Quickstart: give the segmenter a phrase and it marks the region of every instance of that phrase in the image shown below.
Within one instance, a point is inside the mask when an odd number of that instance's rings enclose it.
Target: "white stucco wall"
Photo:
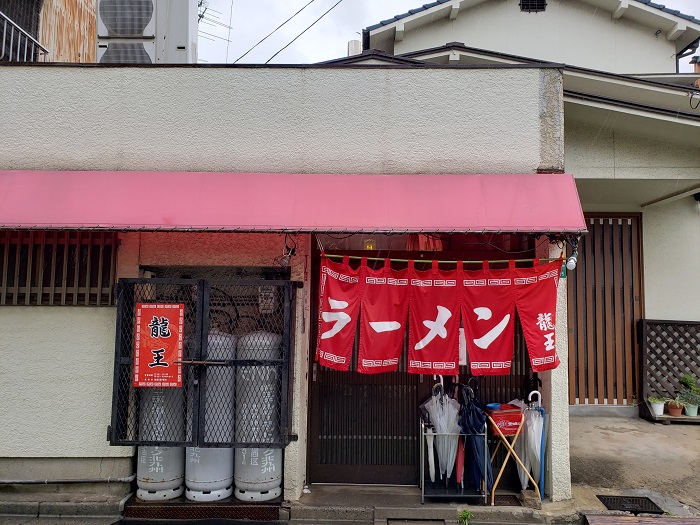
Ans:
[[[132,447],[111,447],[106,439],[111,414],[116,308],[52,307],[0,307],[0,411],[3,420],[0,426],[0,457],[118,457],[132,455]]]
[[[644,283],[645,317],[650,319],[696,321],[700,321],[700,279],[697,274],[700,267],[700,205],[691,195],[664,205],[646,207],[642,215],[644,252]]]
[[[452,70],[448,69],[310,68],[295,67],[156,68],[69,67],[48,65],[0,67],[0,104],[3,108],[0,133],[4,137],[0,155],[0,169],[235,171],[242,172],[329,173],[532,173],[541,166],[540,108],[531,102],[541,97],[541,70],[531,69]]]
[[[665,141],[642,135],[650,130],[644,127],[636,134],[615,129],[613,116],[607,125],[591,124],[567,119],[565,126],[565,163],[567,172],[573,173],[577,179],[663,180],[667,181],[700,179],[700,145],[694,146],[671,141]],[[648,127],[655,125],[650,121]]]
[[[545,11],[537,13],[520,12],[519,2],[501,0],[485,2],[472,8],[460,11],[456,19],[440,18],[429,26],[405,32],[403,40],[394,44],[394,53],[399,54],[441,46],[450,42],[461,42],[470,47],[618,73],[676,72],[675,45],[661,34],[657,37],[654,29],[623,19],[612,20],[611,12],[576,0],[549,0]]]

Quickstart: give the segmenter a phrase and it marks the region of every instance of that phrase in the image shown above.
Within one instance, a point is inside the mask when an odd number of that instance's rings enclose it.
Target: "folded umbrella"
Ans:
[[[488,449],[483,436],[473,434],[483,434],[486,430],[486,416],[483,410],[472,396],[461,408],[459,420],[459,425],[463,433],[467,434],[465,441],[465,460],[469,466],[466,470],[465,475],[466,485],[476,490],[480,490],[482,481],[486,482],[487,491],[490,491],[493,485],[493,475],[491,465],[488,459]]]
[[[525,490],[529,487],[529,478],[527,473],[531,471],[530,457],[527,451],[527,426],[523,425],[519,439],[515,442],[514,449],[517,455],[521,460],[525,468],[516,462],[518,474],[522,489]],[[528,406],[524,401],[517,399],[509,401],[509,404],[515,405],[521,408],[525,414],[527,414]]]
[[[459,403],[444,394],[442,385],[436,384],[433,388],[433,392],[430,398],[420,406],[427,413],[435,433],[434,442],[437,453],[440,473],[441,477],[451,475],[455,460],[459,429],[458,419],[459,409]]]
[[[456,482],[463,486],[464,463],[465,455],[465,445],[463,439],[460,437],[457,444],[456,465],[455,467],[456,471]]]
[[[435,482],[435,473],[434,450],[434,439],[433,432],[432,428],[426,428],[425,432],[425,436],[427,449],[428,459],[429,473],[431,482]]]

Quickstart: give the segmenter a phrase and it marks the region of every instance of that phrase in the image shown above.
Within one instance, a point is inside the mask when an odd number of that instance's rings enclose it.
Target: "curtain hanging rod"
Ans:
[[[341,259],[345,257],[344,255],[328,254],[322,253],[322,257],[333,258],[337,258]],[[467,260],[461,262],[464,264],[482,264],[483,260]],[[537,258],[541,261],[548,262],[562,259],[562,257],[558,257],[554,258]],[[514,259],[513,262],[532,262],[535,258],[528,258],[526,259]],[[366,257],[367,260],[380,261],[385,261],[387,258],[373,257]],[[399,262],[406,263],[410,261],[407,259],[394,259],[390,258],[389,262]],[[488,263],[506,263],[511,261],[507,259],[505,260],[489,260]],[[441,264],[457,264],[458,261],[450,261],[438,260],[437,262]],[[414,262],[432,262],[432,260],[414,259]],[[354,256],[347,256],[351,259],[363,259],[364,257],[352,255]]]

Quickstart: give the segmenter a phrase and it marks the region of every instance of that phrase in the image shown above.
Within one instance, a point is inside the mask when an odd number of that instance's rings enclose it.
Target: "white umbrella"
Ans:
[[[425,432],[425,436],[427,449],[429,470],[430,478],[431,482],[435,482],[435,477],[434,448],[434,439],[433,432],[432,428],[426,428]]]
[[[513,400],[509,403],[519,406],[524,412],[524,423],[521,432],[521,434],[514,447],[516,453],[525,467],[525,470],[518,464],[517,466],[518,474],[523,490],[527,489],[530,480],[527,474],[529,471],[536,483],[539,484],[541,469],[541,452],[543,437],[543,417],[539,399],[540,394],[538,391],[534,391],[529,394],[529,399],[532,399],[533,395],[537,393],[538,399],[529,406],[524,402],[520,400]]]
[[[514,448],[517,455],[521,460],[526,468],[524,469],[518,463],[517,466],[518,476],[523,490],[527,489],[529,483],[529,479],[527,473],[531,468],[530,463],[529,456],[527,452],[527,435],[527,426],[525,423],[521,430],[521,434],[515,444]],[[517,400],[511,400],[509,403],[520,407],[527,416],[527,405],[521,400],[515,399]]]
[[[437,451],[441,477],[444,475],[449,478],[452,472],[456,456],[456,452],[459,436],[457,435],[460,431],[458,421],[459,403],[455,400],[444,394],[441,388],[437,395],[433,395],[429,404],[428,409],[430,413],[431,421],[435,429],[435,444]]]
[[[543,422],[542,414],[536,409],[528,409],[525,414],[526,440],[526,456],[529,460],[529,464],[533,478],[539,485],[540,472],[541,450]]]
[[[528,410],[525,412],[526,442],[526,456],[529,460],[530,465],[533,478],[539,484],[541,468],[542,448],[544,439],[543,432],[543,415],[540,406],[540,392],[534,391],[529,394],[529,399],[532,399],[533,394],[538,394],[538,400],[532,403]]]

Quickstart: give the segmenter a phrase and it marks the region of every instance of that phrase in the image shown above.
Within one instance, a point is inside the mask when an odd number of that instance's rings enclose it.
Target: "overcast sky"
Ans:
[[[260,40],[305,5],[310,0],[208,0],[209,6],[204,20],[200,23],[199,58],[201,63],[233,63]],[[347,56],[347,42],[354,39],[361,40],[361,29],[398,14],[420,6],[430,0],[341,0],[340,4],[270,62],[274,64],[311,63]],[[264,63],[334,5],[339,0],[315,0],[292,20],[243,58],[237,63]],[[700,0],[655,0],[671,8],[700,18]],[[681,71],[692,71],[687,58],[682,61]]]

